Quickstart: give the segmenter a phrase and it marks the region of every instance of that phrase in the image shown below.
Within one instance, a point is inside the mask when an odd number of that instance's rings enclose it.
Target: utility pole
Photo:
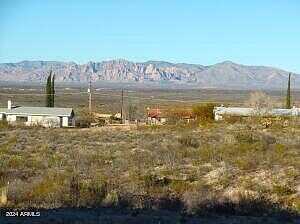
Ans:
[[[287,97],[286,95],[286,109],[291,109],[291,91],[290,87],[291,83],[291,73],[289,73],[288,80]]]
[[[121,122],[123,125],[124,121],[124,90],[122,87],[121,100]]]
[[[89,98],[89,113],[92,114],[92,82],[91,77],[90,75],[89,82],[89,86],[88,90]]]

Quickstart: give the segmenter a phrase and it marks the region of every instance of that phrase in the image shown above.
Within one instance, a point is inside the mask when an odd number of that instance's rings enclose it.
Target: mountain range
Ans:
[[[234,87],[241,88],[281,88],[286,86],[288,74],[290,72],[275,68],[264,66],[247,66],[228,61],[208,66],[195,64],[177,63],[173,63],[161,61],[150,61],[139,63],[120,59],[100,62],[89,62],[85,64],[78,64],[74,62],[40,61],[24,61],[16,63],[0,63],[0,81],[44,82],[50,70],[54,72],[57,82],[86,82],[91,78],[94,82],[101,81],[134,82],[139,83],[158,82],[195,85],[201,88],[226,88]],[[293,73],[292,80],[294,85],[300,86],[300,75]]]

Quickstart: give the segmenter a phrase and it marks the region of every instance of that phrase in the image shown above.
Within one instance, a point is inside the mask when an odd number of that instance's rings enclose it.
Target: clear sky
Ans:
[[[23,60],[45,60],[74,61],[80,63],[120,58],[136,61],[157,60],[163,60],[173,62],[183,62],[207,65],[229,60],[239,63],[253,65],[269,65],[300,73],[300,0],[251,0],[247,1],[235,0],[99,0],[25,0],[0,0],[0,62],[15,62]]]

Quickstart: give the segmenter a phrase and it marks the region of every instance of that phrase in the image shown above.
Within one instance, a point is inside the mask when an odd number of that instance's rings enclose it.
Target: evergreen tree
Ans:
[[[52,76],[52,72],[51,70],[47,79],[46,88],[46,107],[51,107],[51,100],[52,102],[51,97],[52,99],[51,94],[51,84]]]
[[[55,95],[55,75],[52,76],[51,89],[51,107],[54,107],[54,103],[55,99],[54,101]]]
[[[290,109],[291,107],[291,100],[290,85],[291,77],[291,73],[289,73],[288,82],[287,94],[286,99],[286,109]]]

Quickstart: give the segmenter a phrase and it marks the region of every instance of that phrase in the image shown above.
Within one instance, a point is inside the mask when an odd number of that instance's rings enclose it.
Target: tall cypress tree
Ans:
[[[51,92],[52,91],[51,88],[52,72],[52,71],[51,70],[47,79],[46,88],[46,107],[51,107],[51,100],[52,102],[51,97],[52,99]]]
[[[291,73],[289,73],[288,82],[287,94],[286,99],[286,109],[290,109],[291,107],[291,100],[290,85],[291,77]]]
[[[55,95],[55,74],[53,74],[51,82],[51,107],[54,107],[54,103],[55,99],[54,101]]]

